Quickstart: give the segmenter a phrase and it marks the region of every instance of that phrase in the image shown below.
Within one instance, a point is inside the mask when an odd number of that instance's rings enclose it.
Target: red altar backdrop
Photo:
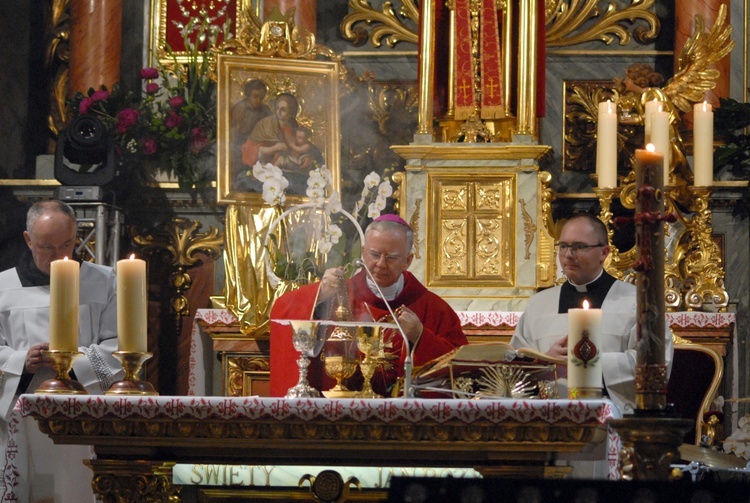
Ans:
[[[164,23],[159,29],[160,33],[159,39],[165,41],[173,51],[178,53],[186,50],[180,26],[188,23],[190,19],[207,20],[211,26],[222,27],[228,22],[232,35],[236,35],[237,23],[238,0],[188,0],[181,2],[177,0],[162,0],[165,2]],[[221,35],[217,43],[223,42]]]

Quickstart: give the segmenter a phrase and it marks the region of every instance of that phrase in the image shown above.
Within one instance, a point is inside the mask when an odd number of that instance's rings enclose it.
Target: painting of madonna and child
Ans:
[[[328,167],[334,179],[334,189],[338,190],[339,172],[338,66],[329,62],[272,60],[247,56],[221,55],[218,62],[218,177],[219,202],[232,203],[259,203],[263,184],[253,176],[253,166],[271,164],[279,168],[289,183],[285,193],[290,196],[305,196],[310,171],[323,165]]]

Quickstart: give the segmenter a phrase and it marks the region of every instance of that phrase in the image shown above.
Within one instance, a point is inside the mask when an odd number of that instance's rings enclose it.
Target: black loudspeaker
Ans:
[[[63,185],[103,186],[113,180],[116,174],[116,167],[114,147],[114,141],[104,125],[98,118],[88,115],[82,115],[74,119],[71,123],[58,137],[55,154],[54,176]],[[77,169],[67,165],[66,162],[78,165]]]
[[[750,484],[741,481],[721,482],[693,482],[688,478],[673,482],[661,481],[622,481],[549,479],[451,478],[395,477],[391,479],[387,502],[392,503],[589,503],[700,503],[750,502]]]

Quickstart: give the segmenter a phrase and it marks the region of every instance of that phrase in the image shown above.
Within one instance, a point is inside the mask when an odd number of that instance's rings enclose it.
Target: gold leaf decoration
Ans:
[[[358,25],[364,23],[373,26],[369,35],[369,42],[376,47],[381,47],[383,40],[389,47],[393,47],[400,42],[418,44],[418,35],[415,28],[411,28],[405,25],[400,17],[395,13],[392,2],[388,1],[384,2],[381,11],[377,11],[368,0],[349,0],[349,7],[351,11],[342,21],[340,27],[343,36],[357,45],[363,45],[368,38],[366,29]],[[419,22],[419,9],[415,4],[414,0],[404,0],[399,11],[400,16],[409,20],[417,27]]]
[[[660,30],[660,23],[657,15],[649,10],[654,4],[654,0],[633,0],[632,4],[619,10],[614,3],[609,3],[603,14],[597,7],[598,2],[583,0],[548,0],[546,7],[546,41],[547,47],[569,46],[594,41],[601,41],[610,46],[618,38],[620,46],[629,44],[633,36],[624,23],[634,24],[637,20],[647,23],[647,28],[640,26],[634,29],[636,39],[640,44],[655,40]],[[598,22],[590,24],[593,18],[599,18]],[[550,3],[554,4],[554,9],[550,7]]]
[[[713,89],[719,76],[719,71],[710,67],[729,54],[734,46],[734,41],[729,39],[732,31],[731,25],[725,24],[727,12],[726,5],[721,5],[716,20],[710,32],[705,32],[705,21],[701,15],[695,15],[696,27],[694,33],[686,42],[678,57],[676,73],[668,82],[663,91],[674,106],[683,112],[690,112],[692,104],[703,99],[705,92]]]

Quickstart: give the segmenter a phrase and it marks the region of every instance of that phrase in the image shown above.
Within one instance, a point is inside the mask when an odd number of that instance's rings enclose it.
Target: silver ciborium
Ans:
[[[294,348],[300,353],[300,357],[297,362],[299,369],[299,379],[297,384],[288,390],[285,398],[309,398],[320,397],[320,392],[309,384],[307,377],[310,361],[310,357],[317,357],[321,350],[325,341],[325,331],[319,329],[320,326],[333,323],[329,321],[311,320],[273,320],[281,324],[290,324],[293,332],[292,340]]]

